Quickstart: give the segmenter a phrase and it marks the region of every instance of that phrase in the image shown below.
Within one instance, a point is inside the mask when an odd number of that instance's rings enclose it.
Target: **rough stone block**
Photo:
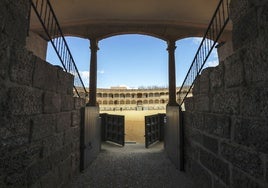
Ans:
[[[233,0],[232,2],[231,0],[230,7],[230,17],[233,23],[237,23],[250,9],[250,7],[249,0]]]
[[[66,184],[70,181],[71,177],[72,166],[71,165],[71,158],[69,154],[69,157],[64,160],[64,161],[59,164],[59,178],[61,181],[62,182],[65,184]]]
[[[75,97],[73,98],[74,100],[74,109],[79,110],[83,107],[85,107],[86,103],[86,100],[83,98],[79,98]]]
[[[182,114],[183,112],[183,121],[184,129],[186,130],[191,127],[192,127],[193,119],[193,114],[192,113],[187,111],[183,111]]]
[[[194,111],[194,98],[192,97],[187,97],[184,102],[185,106],[185,110],[188,111]]]
[[[44,90],[55,92],[57,91],[57,79],[58,81],[57,74],[57,68],[44,61],[39,58],[36,58],[34,71],[33,78],[33,86],[41,89]]]
[[[0,136],[2,139],[6,139],[9,138],[13,139],[13,137],[20,136],[27,138],[26,140],[28,143],[28,139],[30,130],[30,117],[28,116],[1,116],[0,119],[1,124],[0,129]]]
[[[258,184],[258,183],[254,181],[255,180],[238,169],[237,168],[233,168],[232,173],[232,179],[231,186],[234,188],[242,188],[240,187],[247,188],[263,188],[265,187]]]
[[[218,140],[209,136],[207,136],[203,134],[202,137],[202,142],[201,142],[205,148],[206,148],[212,152],[216,154],[218,153],[218,147],[219,143]]]
[[[207,114],[205,114],[204,117],[204,122],[202,127],[200,128],[201,130],[213,135],[224,138],[230,138],[231,130],[231,122],[229,117],[225,115]]]
[[[79,172],[80,159],[79,154],[75,153],[76,154],[71,155],[71,161],[72,175],[73,177],[77,175]]]
[[[3,154],[17,149],[18,149],[18,148],[26,146],[29,142],[29,140],[28,135],[19,135],[17,136],[18,135],[11,137],[3,139],[0,140],[0,144],[1,146],[0,151],[4,156],[7,154]],[[2,159],[2,156],[1,157]]]
[[[72,114],[72,122],[71,126],[73,127],[81,125],[80,124],[81,119],[80,116],[80,111],[73,111]]]
[[[268,155],[266,158],[266,175],[265,180],[268,184]]]
[[[267,46],[264,45],[266,39],[267,42],[267,38],[261,38],[263,39],[262,41],[258,41],[249,45],[244,54],[243,61],[245,69],[245,79],[247,84],[250,85],[257,82],[263,82],[268,81],[268,73],[267,75],[268,69],[268,51]]]
[[[63,160],[64,160],[65,157],[63,153],[64,151],[63,147],[59,149],[60,150],[55,151],[48,157],[51,164],[51,165],[55,168],[53,169],[58,168],[59,163]]]
[[[1,66],[0,73],[0,78],[5,79],[7,79],[8,75],[10,60],[12,52],[11,52],[12,47],[9,43],[7,36],[3,35],[0,34],[0,68]]]
[[[225,92],[221,92],[214,95],[212,103],[212,112],[219,113],[223,113],[232,115],[233,114],[239,114],[240,110],[240,106],[239,91],[223,91]]]
[[[79,140],[74,140],[76,141],[71,144],[72,146],[72,152],[79,156],[80,156],[80,144]],[[79,130],[81,129],[77,129],[76,133],[74,134],[76,134],[80,136],[80,133],[78,134],[78,130],[81,131]]]
[[[51,164],[48,159],[49,158],[45,158],[41,160],[39,160],[32,165],[27,169],[27,181],[29,185],[33,184],[34,183],[38,180],[43,176],[47,174],[52,168]]]
[[[3,168],[6,175],[10,175],[14,174],[14,175],[18,174],[22,174],[29,165],[34,161],[38,160],[40,151],[40,146],[37,144],[33,145],[30,145],[18,148],[17,150],[11,151],[5,153],[5,157],[1,158],[1,164],[3,161],[4,162],[3,166],[1,165]]]
[[[59,150],[63,147],[64,134],[62,133],[57,133],[59,134],[55,134],[51,136],[47,137],[43,139],[42,140],[42,151],[43,157],[46,157],[51,155],[55,152]]]
[[[226,58],[230,56],[234,53],[233,48],[232,40],[230,39],[228,40],[227,38],[227,41],[220,43],[221,44],[217,46],[218,57],[219,61],[219,65],[222,65]]]
[[[211,90],[215,92],[216,91],[222,88],[224,84],[223,79],[224,81],[224,65],[223,63],[213,69],[210,74],[210,78]]]
[[[230,187],[225,184],[221,182],[223,181],[220,181],[218,178],[214,178],[213,180],[214,188],[225,188]]]
[[[71,116],[71,112],[63,112],[58,114],[57,115],[57,120],[56,131],[57,133],[62,132],[66,129],[70,127],[71,127],[71,121],[72,123]]]
[[[41,176],[40,183],[42,188],[57,188],[59,186],[57,182],[57,178],[58,174],[57,174],[56,170],[52,170],[42,177]]]
[[[193,182],[195,183],[196,187],[201,188],[212,188],[212,178],[208,171],[207,171],[197,162],[189,158],[187,159],[186,168],[186,173],[192,177],[194,181]]]
[[[225,184],[229,185],[230,183],[230,172],[228,163],[227,163],[220,159],[214,156],[214,155],[202,150],[200,153],[200,162],[214,174],[220,178]]]
[[[190,131],[189,129],[189,134],[187,135],[191,141],[199,144],[202,144],[203,138],[202,132],[201,134],[200,131],[199,131],[195,129],[191,129]]]
[[[74,103],[73,96],[69,95],[62,95],[61,98],[61,111],[71,111],[73,109],[74,105]]]
[[[8,89],[5,84],[4,81],[1,80],[1,77],[0,80],[0,89],[1,87],[0,94],[0,117],[3,117],[7,108],[8,98]]]
[[[32,85],[33,71],[34,66],[33,61],[34,63],[34,58],[32,54],[26,50],[24,49],[20,49],[14,48],[16,49],[12,49],[15,51],[11,58],[10,69],[10,77],[11,81],[21,84],[30,86]]]
[[[12,114],[15,115],[23,115],[38,114],[42,113],[42,92],[38,90],[26,88],[27,87],[14,87],[9,89],[9,93],[8,104],[7,103],[8,108],[7,111]]]
[[[210,99],[208,95],[206,95],[202,94],[202,95],[195,96],[194,99],[195,111],[204,112],[209,112],[210,110]]]
[[[28,13],[30,8],[30,2],[25,0],[21,0],[15,3],[13,2],[15,1],[2,1],[2,7],[0,16],[2,23],[1,21],[1,26],[2,32],[6,33],[9,36],[10,40],[14,40],[23,45],[21,46],[25,46],[25,41],[27,34],[29,23],[28,17]]]
[[[198,76],[197,77],[194,83],[192,91],[193,95],[195,96],[199,94],[200,94],[200,75]]]
[[[220,147],[221,147],[221,154],[225,159],[229,161],[236,167],[240,169],[254,177],[262,179],[264,175],[263,163],[260,157],[257,153],[254,153],[251,151],[243,149],[240,146],[232,144],[234,145],[232,145],[227,143],[222,143]]]
[[[63,136],[64,145],[71,144],[75,139],[74,131],[75,129],[71,127],[71,128],[65,130]]]
[[[58,94],[50,92],[45,92],[44,97],[44,110],[43,108],[44,113],[56,113],[61,111],[61,96]]]
[[[51,114],[46,115],[38,115],[33,117],[32,120],[32,128],[30,138],[33,140],[39,140],[46,137],[50,136],[55,132],[56,122],[56,116],[53,114]]]
[[[204,118],[203,113],[194,113],[193,116],[193,118],[190,126],[197,129],[203,130],[204,122]]]
[[[200,147],[199,147],[193,143],[192,143],[190,138],[188,139],[186,139],[184,151],[185,151],[185,155],[187,159],[186,160],[189,158],[190,158],[197,161],[199,160]]]
[[[252,40],[255,40],[259,34],[259,36],[264,35],[263,30],[267,30],[264,25],[267,24],[267,8],[268,10],[267,1],[265,0],[234,0],[236,1],[231,1],[230,7],[231,11],[230,12],[230,16],[233,23],[233,30],[236,32],[233,32],[233,40],[235,49],[239,48],[241,45],[241,43],[254,39]]]
[[[244,69],[242,59],[242,55],[238,52],[239,53],[234,53],[233,55],[226,59],[225,63],[224,61],[225,69],[225,73],[224,77],[225,85],[227,88],[232,87],[234,87],[242,85],[244,81]]]
[[[27,176],[26,172],[14,172],[11,174],[9,174],[6,176],[4,181],[5,185],[4,187],[7,187],[8,184],[10,188],[12,186],[15,187],[27,187]]]
[[[201,73],[199,81],[200,81],[200,86],[199,90],[201,94],[208,94],[210,91],[210,75],[211,71],[215,68],[214,67],[211,67],[207,68],[201,71],[203,72]]]
[[[233,38],[233,44],[234,50],[238,49],[238,48],[242,47],[248,43],[248,42],[253,40],[258,37],[258,32],[256,32],[256,28],[258,28],[257,17],[257,13],[255,9],[251,9],[240,18],[233,27],[233,32],[232,30],[233,35],[232,40]]]
[[[234,141],[238,143],[239,144],[247,146],[252,148],[258,151],[268,154],[268,123],[266,119],[260,119],[240,118],[234,118],[233,124],[234,130]]]
[[[64,70],[58,69],[57,71],[58,81],[57,88],[57,92],[65,95],[73,95],[74,76],[72,74],[62,71]]]
[[[246,117],[251,116],[258,117],[262,117],[266,118],[268,113],[268,87],[253,87],[255,86],[251,87],[243,88],[241,91],[241,114]]]

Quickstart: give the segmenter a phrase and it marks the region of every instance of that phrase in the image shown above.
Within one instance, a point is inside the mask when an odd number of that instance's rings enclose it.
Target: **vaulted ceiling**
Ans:
[[[50,0],[63,31],[67,35],[78,36],[86,38],[96,38],[100,40],[107,37],[119,34],[130,33],[137,33],[146,34],[158,37],[165,40],[171,40],[194,36],[202,36],[204,33],[216,8],[219,1],[217,0]],[[37,33],[42,34],[41,26],[38,22],[33,12],[31,20],[31,30]],[[228,27],[222,38],[229,38],[231,35],[231,26]]]

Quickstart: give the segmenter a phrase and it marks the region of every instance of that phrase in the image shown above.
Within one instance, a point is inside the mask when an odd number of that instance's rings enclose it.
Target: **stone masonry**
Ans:
[[[185,163],[186,173],[194,179],[198,187],[211,188],[222,188],[226,187],[239,188],[264,188],[268,186],[268,79],[268,1],[232,0],[231,5],[231,18],[233,22],[233,41],[234,53],[228,57],[215,68],[208,68],[204,70],[195,83],[192,98],[188,98],[185,105],[187,110],[184,114],[185,146]]]
[[[0,68],[0,165],[0,187],[62,187],[75,175],[79,172],[80,156],[80,108],[84,105],[85,101],[77,98],[73,98],[73,76],[63,71],[59,68],[51,65],[30,53],[25,48],[25,40],[27,35],[29,2],[28,0],[11,1],[12,0],[1,0],[0,5],[1,9],[0,14]]]

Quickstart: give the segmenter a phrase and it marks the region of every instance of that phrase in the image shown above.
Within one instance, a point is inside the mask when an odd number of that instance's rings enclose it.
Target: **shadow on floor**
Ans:
[[[149,187],[158,188],[192,188],[194,187],[188,178],[181,172],[177,170],[167,157],[164,151],[162,143],[158,143],[148,149],[145,148],[144,144],[127,144],[123,147],[109,143],[103,143],[101,152],[97,158],[88,169],[87,169],[81,174],[71,183],[70,187],[75,188],[145,188]]]

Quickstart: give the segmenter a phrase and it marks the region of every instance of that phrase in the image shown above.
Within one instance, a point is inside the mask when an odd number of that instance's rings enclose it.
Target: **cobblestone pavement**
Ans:
[[[70,187],[75,188],[148,188],[193,188],[193,186],[183,173],[179,172],[166,156],[163,149],[163,144],[159,143],[153,146],[149,149],[146,149],[142,144],[128,144],[123,147],[113,145],[105,142],[102,146],[102,151],[88,169],[87,169],[71,183]]]

